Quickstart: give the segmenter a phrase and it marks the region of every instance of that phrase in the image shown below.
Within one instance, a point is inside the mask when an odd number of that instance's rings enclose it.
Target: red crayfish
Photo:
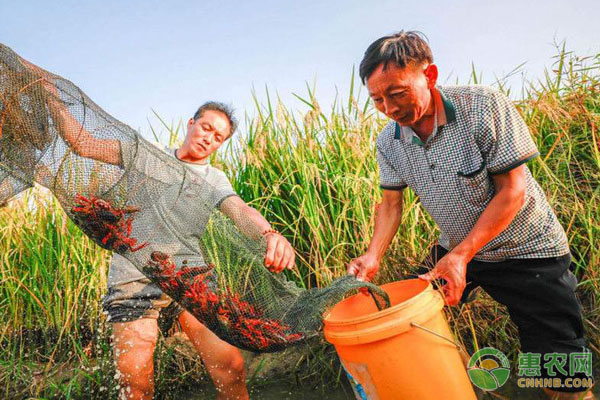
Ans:
[[[91,196],[88,198],[78,193],[75,198],[76,205],[71,210],[75,220],[84,232],[105,248],[122,253],[126,251],[135,252],[147,246],[147,242],[138,245],[135,238],[130,237],[132,227],[133,217],[126,215],[135,213],[139,211],[139,207],[129,206],[122,208],[115,208],[107,201]]]
[[[153,251],[144,272],[164,291],[175,300],[185,307],[210,328],[219,331],[226,329],[227,334],[236,345],[254,350],[278,349],[299,341],[304,338],[304,334],[290,332],[291,328],[280,321],[266,316],[261,308],[242,299],[240,295],[228,289],[217,291],[214,283],[206,273],[215,267],[212,263],[201,267],[188,267],[186,260],[181,263],[185,266],[176,271],[176,264],[168,254],[158,251]]]
[[[215,265],[211,264],[197,267],[197,266],[191,267],[187,266],[187,260],[182,260],[183,267],[177,271],[175,263],[168,254],[158,251],[153,251],[151,254],[146,266],[144,267],[144,271],[152,280],[158,284],[161,289],[175,299],[180,299],[183,290],[189,287],[199,274],[203,274],[213,269]]]

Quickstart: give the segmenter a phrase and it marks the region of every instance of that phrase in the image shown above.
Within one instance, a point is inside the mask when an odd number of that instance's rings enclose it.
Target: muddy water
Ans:
[[[309,385],[305,386],[298,386],[294,383],[290,384],[279,382],[275,384],[256,387],[250,389],[250,398],[253,400],[356,400],[348,383],[333,388],[314,387]],[[480,400],[512,399],[521,400],[546,400],[547,398],[541,389],[529,388],[522,388],[518,387],[516,378],[512,377],[505,385],[496,391],[487,393],[480,391],[477,394]],[[207,386],[191,391],[180,397],[180,399],[205,400],[217,398],[215,388]],[[595,385],[593,391],[598,399],[600,395],[600,388]],[[594,377],[600,376],[600,371],[594,371]]]
[[[349,386],[345,385],[341,385],[335,388],[316,388],[309,385],[303,387],[295,384],[276,383],[276,384],[250,388],[250,399],[255,400],[354,400],[355,398]],[[190,391],[183,396],[179,397],[179,399],[201,400],[216,399],[216,392],[214,387],[201,387],[194,391]]]

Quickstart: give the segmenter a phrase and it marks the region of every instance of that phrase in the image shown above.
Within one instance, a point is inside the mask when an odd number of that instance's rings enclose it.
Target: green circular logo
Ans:
[[[488,391],[493,391],[505,384],[508,379],[510,371],[510,365],[506,356],[500,351],[491,347],[485,347],[476,352],[470,359],[468,365],[467,372],[473,384],[482,389]]]

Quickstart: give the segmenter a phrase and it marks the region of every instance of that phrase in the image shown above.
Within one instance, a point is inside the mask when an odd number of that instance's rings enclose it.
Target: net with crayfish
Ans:
[[[256,226],[241,213],[226,218],[215,206],[215,188],[198,175],[139,136],[134,130],[107,114],[70,81],[27,62],[10,49],[0,44],[0,204],[36,183],[50,189],[74,223],[100,246],[124,256],[155,284],[224,340],[238,347],[259,352],[276,351],[319,334],[323,312],[351,291],[365,286],[378,294],[375,298],[382,306],[386,296],[376,286],[348,277],[337,278],[328,288],[303,290],[281,275],[272,274],[263,265],[266,244]]]

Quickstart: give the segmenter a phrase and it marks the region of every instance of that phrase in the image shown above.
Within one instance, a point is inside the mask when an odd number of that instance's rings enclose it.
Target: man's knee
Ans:
[[[216,365],[212,366],[210,374],[219,379],[220,382],[225,384],[229,383],[242,381],[245,379],[244,360],[238,349],[234,348],[228,350],[226,356]]]

